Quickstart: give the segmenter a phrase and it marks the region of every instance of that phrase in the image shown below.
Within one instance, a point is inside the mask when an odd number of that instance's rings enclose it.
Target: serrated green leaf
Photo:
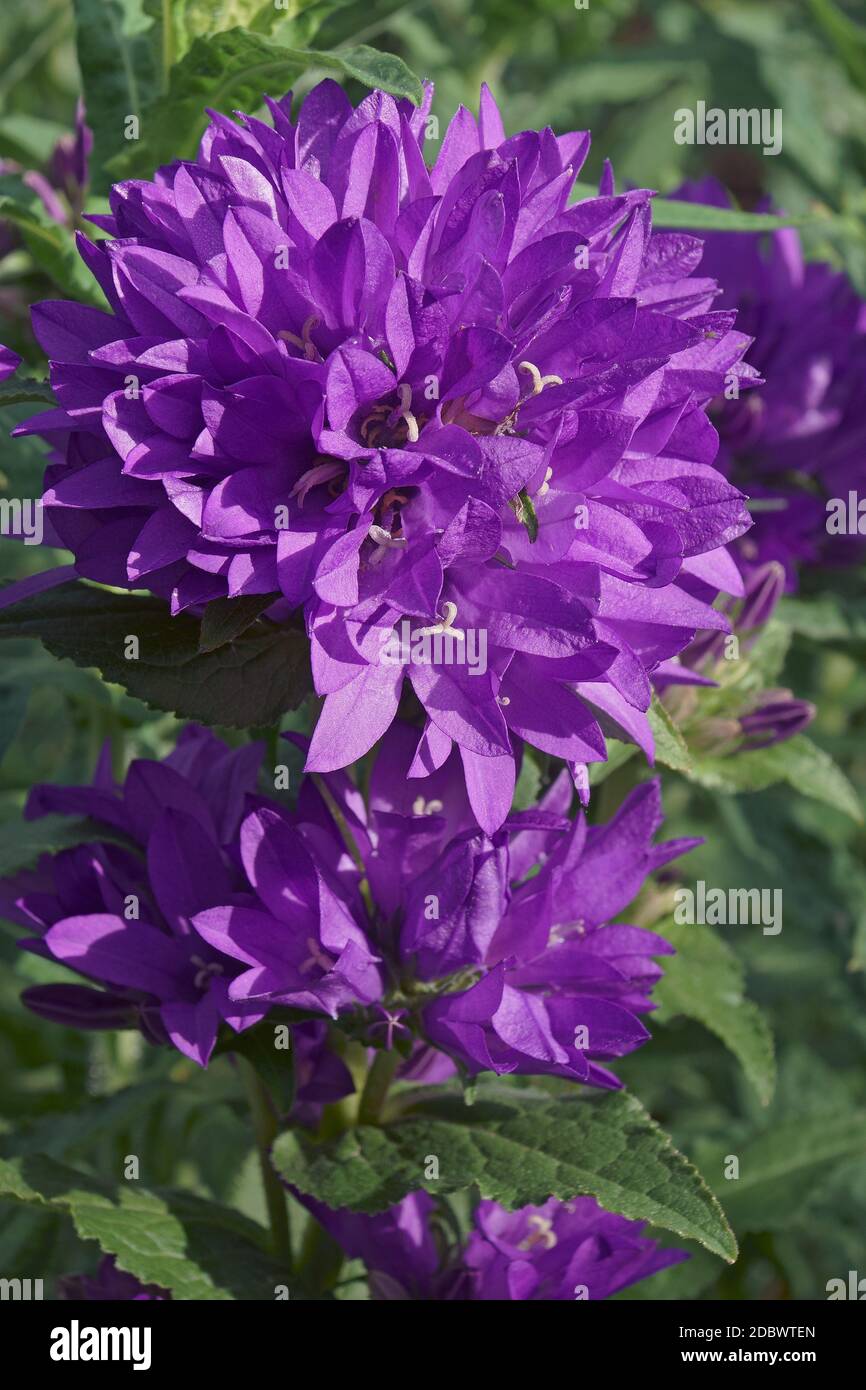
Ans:
[[[763,1014],[743,993],[744,973],[737,955],[705,925],[680,925],[667,921],[655,927],[676,949],[678,955],[665,962],[664,975],[656,987],[654,996],[659,1008],[653,1019],[660,1022],[677,1015],[696,1019],[716,1035],[738,1059],[763,1104],[769,1104],[775,1085],[775,1063],[772,1033]]]
[[[249,628],[261,614],[280,595],[276,594],[255,594],[233,598],[215,599],[206,605],[202,620],[199,641],[199,652],[210,652],[224,646]]]
[[[32,1156],[0,1161],[0,1196],[69,1213],[80,1238],[96,1240],[103,1251],[115,1255],[118,1266],[146,1283],[169,1289],[176,1300],[272,1299],[275,1284],[285,1281],[285,1272],[264,1248],[265,1231],[235,1211],[184,1192],[147,1189],[138,1182],[110,1183],[80,1172],[47,1156]]]
[[[593,1099],[483,1088],[472,1107],[452,1096],[426,1100],[389,1125],[356,1127],[331,1142],[317,1143],[297,1130],[280,1135],[273,1148],[273,1163],[287,1181],[330,1206],[369,1212],[381,1211],[420,1187],[443,1195],[476,1184],[482,1195],[511,1208],[545,1201],[551,1194],[565,1200],[581,1194],[594,1195],[605,1208],[697,1240],[727,1260],[736,1258],[736,1243],[721,1210],[698,1173],[632,1096],[620,1094]],[[430,1154],[438,1158],[439,1179],[426,1179],[425,1165]]]
[[[322,67],[355,79],[372,88],[379,88],[401,98],[405,98],[418,105],[423,101],[423,85],[401,58],[363,44],[328,52],[312,50],[297,50],[297,56],[304,59],[306,67]]]
[[[173,65],[182,59],[196,39],[209,37],[223,30],[239,27],[266,33],[289,16],[288,8],[277,8],[273,0],[171,0],[143,0],[143,10],[154,22],[154,42],[160,54],[164,80]],[[305,0],[293,0],[293,9],[300,10]]]
[[[141,141],[118,154],[109,165],[113,177],[149,176],[156,166],[171,159],[192,157],[207,122],[205,106],[221,110],[260,107],[265,94],[282,95],[309,68],[325,69],[418,101],[422,98],[421,84],[400,59],[362,45],[330,53],[294,48],[240,27],[195,40],[181,61],[172,68],[167,92],[152,102],[142,115]]]
[[[646,714],[652,731],[655,745],[655,760],[672,769],[685,772],[690,769],[692,762],[691,755],[683,737],[667,710],[655,693],[651,705]]]
[[[14,405],[30,403],[56,407],[57,402],[48,382],[25,377],[13,376],[0,383],[0,406]]]
[[[215,651],[199,652],[199,623],[185,615],[171,617],[165,604],[158,599],[132,594],[116,594],[77,582],[59,587],[0,612],[0,637],[38,636],[49,651],[80,666],[97,668],[106,680],[115,682],[151,706],[210,724],[246,728],[276,722],[286,710],[296,707],[310,690],[308,643],[304,634],[292,628],[271,626],[248,630]],[[126,659],[127,637],[138,638],[138,659]]]

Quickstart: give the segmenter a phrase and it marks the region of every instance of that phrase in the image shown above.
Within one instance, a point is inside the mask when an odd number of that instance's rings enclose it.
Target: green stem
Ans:
[[[255,1069],[245,1057],[237,1056],[237,1062],[246,1088],[257,1148],[274,1254],[286,1266],[288,1273],[292,1272],[292,1256],[289,1217],[285,1191],[270,1162],[270,1148],[278,1131],[277,1120],[267,1091]]]
[[[391,1082],[401,1059],[396,1050],[378,1052],[368,1072],[358,1108],[358,1124],[376,1124],[380,1122],[383,1108]]]
[[[345,817],[322,776],[314,772],[312,778],[336,823],[348,852],[361,875],[359,888],[371,921],[373,921],[375,912],[363,858]]]

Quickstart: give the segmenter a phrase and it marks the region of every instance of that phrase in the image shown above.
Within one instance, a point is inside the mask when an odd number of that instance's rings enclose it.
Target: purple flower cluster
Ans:
[[[24,944],[101,985],[36,985],[23,996],[32,1009],[59,1022],[104,1029],[137,1024],[152,1041],[169,1041],[203,1066],[209,1060],[221,1022],[240,1032],[278,1005],[333,1019],[351,1012],[369,1045],[407,1044],[406,1076],[442,1077],[459,1065],[467,1072],[551,1074],[606,1088],[620,1085],[603,1063],[639,1047],[649,1035],[637,1016],[653,1008],[650,996],[669,944],[648,930],[615,922],[652,872],[697,842],[652,843],[662,819],[656,781],[634,791],[610,823],[588,828],[584,815],[568,818],[572,789],[564,771],[536,809],[513,814],[491,838],[474,823],[456,753],[425,784],[426,796],[416,797],[406,774],[414,750],[414,730],[397,723],[382,742],[371,777],[369,806],[342,772],[304,781],[293,813],[253,793],[259,748],[227,749],[207,731],[189,728],[165,763],[135,761],[119,790],[102,764],[94,788],[34,788],[27,815],[83,813],[113,837],[45,857],[36,869],[2,883],[3,913],[37,932]],[[352,1088],[344,1064],[330,1055],[322,1027],[313,1020],[301,1026],[302,1101],[330,1100]]]
[[[0,882],[0,912],[36,934],[20,943],[28,950],[65,964],[93,983],[40,985],[26,990],[23,999],[35,1012],[60,1024],[104,1029],[138,1026],[152,1043],[169,1042],[202,1066],[208,1063],[222,1021],[238,1032],[259,1020],[267,1010],[231,1000],[228,987],[237,970],[235,961],[214,951],[192,926],[192,914],[238,890],[244,879],[237,853],[237,833],[247,794],[254,786],[262,749],[253,743],[232,751],[206,730],[189,728],[164,762],[133,761],[121,789],[112,782],[109,751],[102,756],[92,788],[36,786],[24,812],[29,819],[48,814],[84,815],[94,823],[93,842],[44,856],[36,868]]]
[[[377,1300],[546,1301],[600,1300],[689,1257],[684,1251],[659,1248],[655,1241],[642,1235],[644,1223],[603,1211],[592,1197],[579,1197],[565,1204],[551,1197],[543,1206],[528,1206],[509,1212],[494,1201],[482,1201],[474,1213],[472,1226],[463,1241],[455,1246],[436,1222],[437,1204],[426,1192],[412,1194],[379,1217],[329,1210],[318,1203],[306,1203],[349,1257],[362,1259],[368,1268],[371,1296]]]
[[[430,776],[458,747],[475,818],[489,834],[503,824],[511,804],[519,739],[567,761],[584,793],[587,763],[604,759],[607,722],[652,755],[649,671],[684,648],[697,629],[725,627],[711,601],[719,591],[740,592],[740,579],[725,547],[750,525],[741,492],[713,468],[718,440],[705,408],[727,383],[756,377],[741,359],[748,343],[710,278],[695,276],[702,243],[682,233],[652,233],[650,192],[616,194],[607,172],[597,197],[570,205],[569,194],[589,148],[589,135],[527,131],[506,139],[493,97],[483,88],[478,120],[462,107],[450,124],[433,168],[426,168],[422,149],[431,93],[420,110],[375,91],[354,110],[343,90],[328,80],[310,92],[293,122],[289,98],[268,102],[274,125],[213,115],[196,160],[164,166],[152,182],[122,182],[111,191],[111,213],[90,218],[108,237],[79,248],[110,304],[110,313],[64,301],[35,306],[33,327],[49,359],[57,407],[20,428],[46,436],[57,449],[44,492],[47,539],[72,551],[81,576],[165,595],[175,613],[226,596],[264,595],[275,620],[301,610],[310,637],[315,687],[325,700],[307,760],[311,771],[340,770],[367,752],[393,723],[407,678],[426,715],[413,758],[413,777]],[[483,638],[484,661],[465,660],[473,640]]]
[[[862,405],[866,394],[866,307],[844,275],[823,262],[805,262],[799,236],[793,228],[764,235],[716,232],[705,235],[701,269],[719,282],[722,308],[736,310],[738,327],[753,339],[748,358],[764,380],[761,389],[737,398],[721,396],[709,412],[722,440],[716,464],[755,500],[754,529],[738,543],[737,554],[747,572],[772,560],[784,566],[788,589],[795,588],[799,566],[862,559],[862,543],[828,533],[827,498],[848,502],[849,492],[862,493],[866,482],[866,421]],[[680,198],[729,208],[729,196],[715,179],[708,178],[680,189]]]

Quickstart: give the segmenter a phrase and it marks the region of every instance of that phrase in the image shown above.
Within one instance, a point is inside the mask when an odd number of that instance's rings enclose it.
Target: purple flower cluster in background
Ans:
[[[592,1197],[580,1197],[565,1203],[552,1198],[541,1206],[527,1206],[510,1212],[494,1201],[482,1201],[475,1211],[469,1232],[457,1246],[437,1220],[437,1203],[424,1191],[410,1196],[377,1217],[328,1209],[316,1202],[305,1203],[349,1257],[362,1259],[369,1272],[371,1296],[376,1300],[544,1301],[597,1300],[607,1298],[634,1283],[689,1257],[683,1250],[659,1248],[657,1242],[642,1235],[645,1224],[604,1211]]]
[[[862,560],[863,542],[827,533],[827,499],[848,499],[849,492],[862,495],[866,481],[866,423],[862,406],[866,393],[866,307],[844,275],[823,262],[805,262],[798,232],[789,228],[761,234],[711,232],[705,235],[701,270],[719,281],[722,308],[736,310],[737,327],[752,338],[748,359],[765,380],[761,388],[738,398],[719,398],[709,412],[722,440],[716,465],[754,500],[754,528],[737,543],[736,554],[747,573],[771,560],[783,565],[788,589],[795,589],[799,566]],[[694,202],[729,208],[729,195],[715,179],[708,178],[683,187],[678,196]]]

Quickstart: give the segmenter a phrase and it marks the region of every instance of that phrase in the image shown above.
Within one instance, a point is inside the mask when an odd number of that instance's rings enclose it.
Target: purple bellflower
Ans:
[[[753,498],[755,527],[735,547],[746,571],[775,560],[784,567],[788,589],[794,589],[799,566],[862,559],[862,544],[828,533],[827,499],[848,499],[849,492],[862,493],[866,479],[866,410],[866,307],[844,275],[823,262],[805,262],[799,236],[795,229],[780,229],[768,235],[714,232],[705,235],[702,271],[719,281],[722,309],[737,310],[737,325],[753,339],[749,360],[766,382],[759,391],[749,391],[741,398],[722,395],[709,411],[721,439],[717,465]],[[730,207],[729,195],[714,178],[683,186],[678,196],[693,202]]]
[[[94,1275],[67,1275],[58,1280],[58,1297],[63,1300],[74,1301],[169,1301],[172,1293],[155,1285],[143,1285],[135,1276],[118,1269],[114,1256],[106,1255],[101,1260]]]
[[[456,1247],[446,1239],[447,1226],[436,1221],[437,1204],[425,1191],[408,1195],[398,1205],[377,1216],[328,1209],[308,1199],[302,1200],[349,1257],[364,1260],[373,1300],[468,1301],[564,1301],[605,1299],[629,1286],[689,1257],[685,1251],[660,1248],[656,1241],[642,1234],[646,1224],[604,1211],[592,1197],[578,1197],[566,1203],[551,1197],[543,1206],[526,1206],[511,1213],[494,1201],[482,1201],[474,1213],[473,1225],[464,1241]]]
[[[393,722],[407,679],[427,719],[417,738],[412,777],[427,778],[458,748],[477,822],[490,834],[502,824],[512,803],[517,739],[566,760],[584,791],[587,763],[604,759],[609,725],[653,755],[649,673],[705,628],[726,628],[712,600],[720,590],[740,593],[739,575],[725,548],[750,525],[741,492],[712,467],[718,440],[705,408],[730,379],[754,379],[732,311],[715,307],[716,283],[694,275],[702,243],[682,233],[652,233],[650,191],[616,193],[608,170],[596,198],[568,203],[589,146],[588,134],[526,131],[506,139],[497,107],[484,87],[477,119],[462,107],[451,121],[432,169],[422,155],[431,89],[420,109],[376,91],[354,108],[338,85],[326,80],[308,94],[294,121],[289,97],[268,102],[273,123],[213,114],[197,157],[112,189],[110,213],[90,218],[108,237],[79,249],[109,301],[109,312],[64,301],[35,306],[32,326],[50,361],[57,408],[18,428],[46,436],[56,449],[43,497],[47,542],[70,549],[79,575],[114,585],[151,589],[179,612],[227,595],[269,595],[271,619],[302,612],[311,641],[313,681],[324,702],[307,760],[311,771],[338,771],[366,753]]]
[[[420,797],[406,775],[416,744],[416,730],[399,722],[386,734],[371,774],[369,807],[343,772],[304,781],[294,815],[273,807],[253,809],[240,830],[251,891],[196,914],[193,925],[214,950],[249,967],[228,984],[232,1001],[265,1010],[271,1002],[331,1014],[368,1005],[369,1042],[389,1047],[411,1033],[467,1071],[548,1073],[607,1088],[621,1084],[602,1062],[629,1053],[649,1036],[637,1015],[652,1008],[651,991],[661,972],[652,957],[672,952],[667,942],[648,930],[612,922],[632,902],[648,874],[699,842],[691,840],[652,844],[662,819],[657,781],[636,789],[608,825],[587,828],[585,816],[568,817],[573,788],[564,770],[538,808],[514,814],[490,837],[475,824],[457,751],[429,778]],[[414,1079],[433,1079],[423,1068],[432,1058],[414,1055],[406,1073]],[[319,919],[312,910],[312,864],[332,866],[319,871]]]
[[[34,986],[23,993],[24,1002],[38,1014],[62,1025],[100,1029],[139,1026],[150,1042],[170,1043],[202,1066],[207,1063],[223,1020],[238,1032],[256,1022],[266,1011],[231,1001],[227,989],[237,963],[213,950],[191,927],[193,914],[231,895],[244,880],[234,847],[247,793],[254,789],[262,748],[254,743],[231,751],[209,732],[190,726],[163,763],[141,759],[131,765],[121,789],[112,780],[108,750],[102,756],[92,788],[35,786],[24,813],[31,819],[47,814],[84,815],[93,823],[92,841],[42,858],[36,868],[0,882],[0,911],[36,934],[21,943],[27,949],[72,968],[91,984],[59,983]]]

